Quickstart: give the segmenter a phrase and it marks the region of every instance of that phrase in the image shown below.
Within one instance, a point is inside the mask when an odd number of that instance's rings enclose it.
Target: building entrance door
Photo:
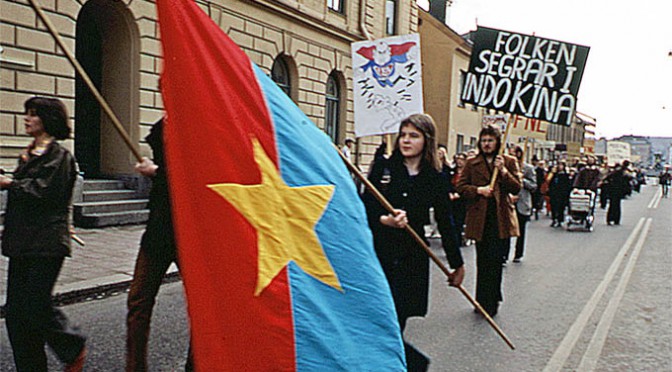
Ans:
[[[138,29],[134,19],[124,3],[101,0],[89,0],[81,9],[77,19],[76,36],[76,57],[95,85],[112,109],[133,141],[137,144],[139,135],[139,67],[140,61]],[[135,160],[124,142],[82,78],[78,74],[75,86],[75,153],[85,178],[113,177],[132,173]]]

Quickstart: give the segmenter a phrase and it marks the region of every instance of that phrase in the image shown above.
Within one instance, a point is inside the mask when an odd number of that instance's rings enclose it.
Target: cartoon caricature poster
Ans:
[[[418,34],[410,34],[369,41],[356,42],[352,44],[354,98],[355,122],[355,133],[357,137],[380,134],[397,133],[401,121],[413,113],[423,113],[422,81],[420,53],[420,40]]]

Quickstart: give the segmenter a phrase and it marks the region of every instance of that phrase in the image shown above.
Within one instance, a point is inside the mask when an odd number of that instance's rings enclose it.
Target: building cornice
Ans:
[[[242,1],[258,8],[262,8],[275,14],[292,20],[292,21],[338,38],[349,43],[367,39],[364,35],[347,31],[329,23],[319,17],[313,12],[309,12],[303,9],[297,8],[301,4],[284,0],[271,1],[267,0],[242,0]]]

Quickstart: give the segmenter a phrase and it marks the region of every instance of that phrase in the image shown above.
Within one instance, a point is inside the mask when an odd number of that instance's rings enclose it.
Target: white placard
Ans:
[[[410,34],[391,37],[370,41],[352,43],[354,109],[355,113],[355,135],[359,137],[378,134],[397,133],[401,120],[412,114],[423,112],[422,79],[420,52],[420,39],[418,34]]]

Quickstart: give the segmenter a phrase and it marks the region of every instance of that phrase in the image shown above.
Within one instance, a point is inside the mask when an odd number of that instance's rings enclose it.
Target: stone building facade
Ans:
[[[484,110],[461,102],[460,95],[462,84],[462,75],[468,70],[472,47],[465,39],[430,13],[421,10],[419,16],[419,31],[421,38],[421,55],[423,67],[423,86],[425,111],[435,119],[438,129],[438,142],[446,145],[449,156],[476,147],[476,143],[481,126]]]
[[[337,143],[354,134],[350,43],[370,38],[375,39],[392,34],[417,33],[418,8],[414,0],[253,0],[197,0],[198,5],[265,71],[276,81],[307,115]],[[23,101],[34,95],[56,96],[65,102],[72,117],[75,131],[74,138],[64,142],[75,154],[86,177],[116,177],[131,174],[135,160],[71,65],[26,0],[0,0],[0,68],[0,168],[13,170],[18,152],[29,143],[23,129]],[[154,3],[146,0],[40,0],[41,4],[62,37],[116,113],[132,141],[138,145],[143,156],[151,153],[143,140],[151,127],[162,115],[163,105],[157,81],[161,70],[161,44]],[[371,137],[358,140],[355,160],[363,165],[368,164],[380,138]]]

